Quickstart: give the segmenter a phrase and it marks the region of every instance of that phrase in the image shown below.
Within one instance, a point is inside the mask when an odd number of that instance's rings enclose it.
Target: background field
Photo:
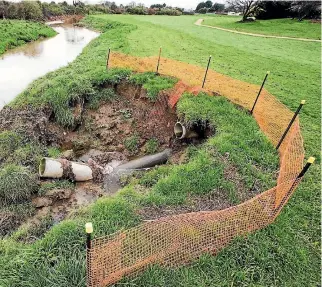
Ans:
[[[283,36],[302,38],[321,39],[321,24],[317,23],[314,23],[309,20],[304,20],[300,22],[296,19],[283,19],[261,20],[257,20],[254,22],[237,23],[243,18],[239,16],[225,16],[203,17],[200,14],[200,18],[204,18],[206,20],[202,24],[213,26],[234,30],[245,32],[270,35]]]
[[[320,156],[320,44],[288,40],[257,38],[199,27],[193,24],[200,16],[167,17],[112,15],[96,17],[103,19],[136,25],[136,29],[127,35],[122,43],[111,40],[110,45],[112,49],[140,56],[156,55],[159,47],[163,47],[163,56],[199,65],[205,66],[209,55],[213,55],[212,68],[231,77],[256,84],[260,84],[267,70],[272,72],[265,87],[291,109],[295,110],[301,99],[306,99],[307,103],[301,115],[301,123],[307,157],[312,155],[317,157],[317,163],[297,190],[293,198],[273,225],[236,243],[214,258],[209,259],[206,264],[199,265],[195,268],[184,267],[177,271],[162,271],[149,274],[143,278],[137,279],[141,286],[161,282],[156,286],[208,286],[209,282],[216,282],[214,286],[231,286],[232,282],[236,284],[268,286],[311,286],[320,282],[319,260],[320,248],[320,203],[320,174],[319,170]],[[307,32],[304,27],[301,33]]]

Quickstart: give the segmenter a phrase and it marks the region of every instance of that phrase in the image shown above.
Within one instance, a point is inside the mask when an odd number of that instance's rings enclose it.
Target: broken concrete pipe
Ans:
[[[152,155],[145,156],[120,165],[115,168],[114,167],[114,172],[120,171],[123,170],[132,170],[153,167],[160,164],[166,163],[169,158],[171,154],[171,149],[165,149],[164,151],[156,154]]]
[[[67,177],[76,181],[87,181],[92,179],[93,177],[92,169],[88,165],[80,163],[74,162],[69,161],[65,159],[61,159],[43,158],[40,163],[39,168],[39,173],[40,177],[51,178],[58,178]]]
[[[185,127],[182,123],[178,122],[174,125],[174,131],[176,138],[180,139],[191,138],[195,138],[199,137],[198,133]]]

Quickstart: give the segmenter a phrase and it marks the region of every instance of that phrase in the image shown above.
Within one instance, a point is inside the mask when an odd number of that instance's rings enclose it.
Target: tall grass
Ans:
[[[0,56],[6,51],[15,47],[20,46],[28,42],[34,41],[40,38],[45,37],[53,37],[57,33],[50,27],[40,23],[18,20],[0,20]]]
[[[31,194],[35,192],[38,188],[37,181],[34,175],[24,167],[13,165],[7,165],[0,170],[0,205],[6,205],[14,203],[18,203],[30,198]]]

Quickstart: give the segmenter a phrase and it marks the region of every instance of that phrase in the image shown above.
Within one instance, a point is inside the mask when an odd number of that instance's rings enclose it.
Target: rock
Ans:
[[[47,191],[45,195],[51,199],[57,200],[65,199],[69,199],[71,196],[73,192],[73,190],[69,189],[53,189],[48,191]]]
[[[73,159],[74,155],[74,153],[72,149],[68,150],[67,150],[62,153],[61,157],[69,160]]]
[[[50,206],[53,202],[50,198],[44,197],[39,197],[32,200],[32,205],[37,208]]]

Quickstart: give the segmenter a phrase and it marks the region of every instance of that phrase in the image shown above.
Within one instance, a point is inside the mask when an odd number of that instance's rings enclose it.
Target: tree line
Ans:
[[[197,6],[195,10],[198,13],[221,13],[230,11],[242,13],[243,17],[243,21],[247,21],[247,18],[253,16],[259,19],[267,19],[286,18],[290,17],[292,18],[296,18],[300,21],[305,18],[320,18],[321,12],[321,1],[273,1],[239,0],[228,0],[226,4],[216,3],[211,2],[213,1],[200,2]]]
[[[66,1],[57,3],[53,1],[49,3],[37,1],[10,2],[1,0],[0,3],[0,19],[18,19],[39,21],[43,21],[52,17],[58,16],[69,15],[101,14],[125,14],[152,15],[167,15],[178,16],[183,14],[183,9],[178,7],[171,7],[164,4],[154,4],[146,8],[144,4],[132,2],[127,5],[118,5],[114,2],[104,1],[98,4],[89,5],[77,0],[73,0],[73,4],[68,4]]]

